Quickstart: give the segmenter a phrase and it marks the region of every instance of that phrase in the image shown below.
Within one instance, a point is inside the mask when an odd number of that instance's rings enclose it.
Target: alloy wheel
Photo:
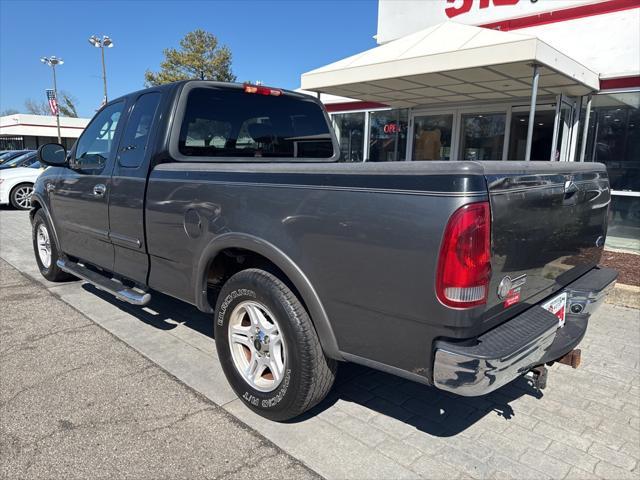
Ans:
[[[21,207],[19,208],[25,209],[29,208],[30,204],[31,197],[33,192],[33,187],[25,185],[26,186],[21,186],[17,188],[14,194],[14,198],[16,203]]]
[[[47,228],[44,224],[40,224],[37,229],[36,239],[38,250],[38,254],[41,262],[43,266],[47,269],[51,266],[51,262],[52,256],[50,239]]]
[[[235,367],[249,385],[256,390],[263,392],[271,392],[279,386],[284,376],[286,361],[286,348],[280,327],[274,315],[270,313],[266,306],[256,301],[245,301],[238,304],[231,313],[228,329],[229,345]]]

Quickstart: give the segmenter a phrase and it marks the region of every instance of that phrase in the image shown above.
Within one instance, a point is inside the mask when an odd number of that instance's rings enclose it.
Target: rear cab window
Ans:
[[[178,158],[189,161],[235,161],[283,161],[334,161],[334,144],[327,118],[321,107],[311,98],[296,94],[266,95],[246,92],[240,87],[188,87],[182,108],[183,112],[177,144]]]

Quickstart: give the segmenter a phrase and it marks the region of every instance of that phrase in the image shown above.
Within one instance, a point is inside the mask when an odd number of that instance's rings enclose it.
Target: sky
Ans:
[[[102,101],[103,92],[100,51],[88,43],[90,35],[108,35],[113,39],[114,47],[105,51],[109,99],[144,87],[144,72],[148,69],[158,71],[164,47],[177,47],[180,39],[191,30],[201,28],[217,36],[220,43],[227,45],[233,53],[232,69],[238,81],[261,81],[266,85],[292,89],[300,87],[300,74],[375,46],[377,19],[377,0],[241,0],[179,1],[174,0],[56,1],[0,0],[0,112],[11,108],[23,112],[25,99],[45,100],[45,89],[53,87],[51,69],[40,62],[41,57],[54,55],[63,59],[65,63],[56,69],[59,90],[64,90],[76,97],[79,116],[91,117]]]

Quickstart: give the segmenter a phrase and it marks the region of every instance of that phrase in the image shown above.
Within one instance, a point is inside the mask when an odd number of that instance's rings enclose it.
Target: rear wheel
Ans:
[[[12,206],[17,209],[25,210],[31,208],[31,198],[33,191],[33,184],[27,183],[23,183],[14,187],[10,194],[10,201]]]
[[[283,421],[297,416],[319,403],[329,391],[335,378],[336,362],[325,357],[318,338],[307,312],[293,292],[279,279],[270,273],[257,269],[249,269],[240,272],[231,277],[223,287],[218,298],[215,315],[215,335],[218,355],[225,374],[233,389],[247,406],[261,415],[272,420]]]
[[[37,265],[43,277],[52,282],[59,282],[72,280],[76,278],[61,270],[56,263],[59,258],[59,251],[52,234],[51,228],[47,219],[42,210],[38,210],[34,215],[32,222],[32,241]]]

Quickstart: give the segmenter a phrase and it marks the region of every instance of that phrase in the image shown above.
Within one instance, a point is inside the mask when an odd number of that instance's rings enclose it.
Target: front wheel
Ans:
[[[10,202],[13,207],[17,209],[24,210],[28,210],[31,206],[31,198],[33,191],[33,184],[27,183],[23,183],[14,187],[10,194]]]
[[[308,314],[297,297],[280,279],[268,272],[257,269],[248,269],[233,275],[224,285],[219,295],[215,313],[215,336],[218,355],[225,374],[233,389],[247,406],[261,415],[272,420],[283,421],[296,417],[319,403],[329,391],[335,378],[336,362],[325,357],[316,333]]]
[[[33,247],[37,264],[41,274],[46,279],[53,282],[60,282],[76,279],[73,276],[63,271],[56,265],[59,258],[59,251],[52,234],[50,225],[42,210],[38,210],[33,216],[32,225],[32,237]]]

